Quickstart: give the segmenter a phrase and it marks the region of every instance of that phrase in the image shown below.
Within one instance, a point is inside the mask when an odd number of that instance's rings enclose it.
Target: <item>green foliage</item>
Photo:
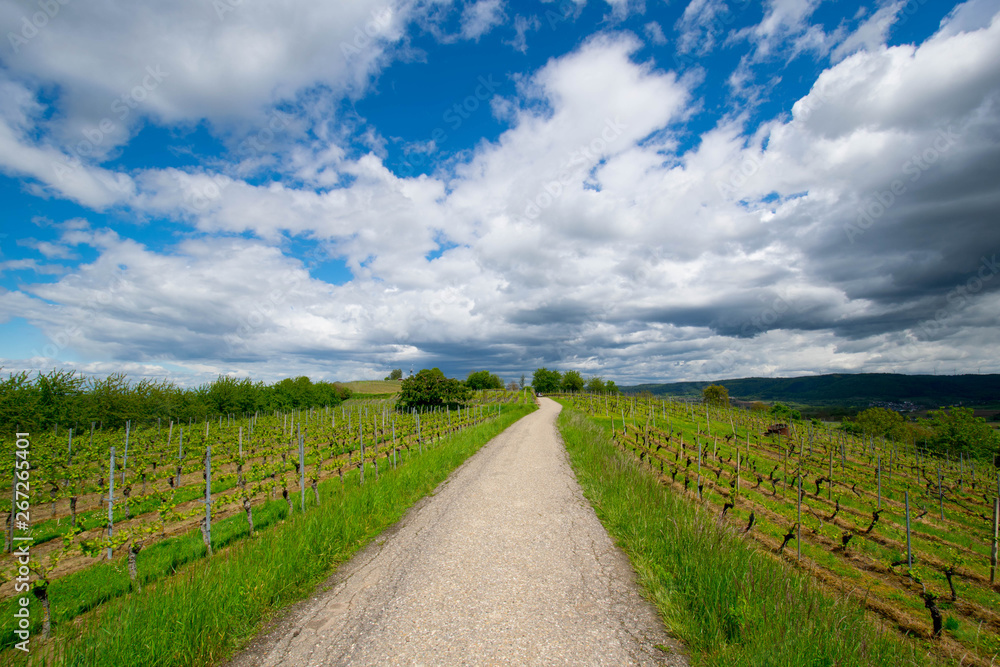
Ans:
[[[729,402],[729,392],[723,385],[709,385],[702,390],[702,398],[705,403],[722,406],[728,406]]]
[[[560,390],[562,383],[562,377],[560,372],[542,367],[535,371],[532,378],[532,386],[536,393],[552,393]]]
[[[586,391],[594,393],[600,393],[606,391],[606,385],[602,378],[596,376],[591,378],[586,382],[585,387]]]
[[[936,451],[954,453],[961,451],[969,452],[978,457],[991,457],[998,453],[1000,446],[1000,438],[984,419],[975,417],[972,408],[954,407],[931,411],[928,419],[923,422],[932,429],[933,433],[927,444]]]
[[[585,383],[580,373],[571,369],[563,374],[561,385],[563,391],[572,392],[582,391]]]
[[[457,406],[465,403],[471,396],[471,390],[463,383],[455,379],[447,378],[439,368],[423,369],[415,375],[403,380],[400,397],[396,404],[399,409],[407,410],[413,408],[447,406]]]
[[[890,438],[896,440],[904,440],[907,432],[904,418],[898,412],[880,407],[872,407],[861,412],[852,420],[845,420],[842,424],[841,428],[853,434]]]
[[[490,373],[487,369],[470,373],[465,382],[469,388],[475,390],[498,389],[504,389],[503,381],[496,375]]]
[[[402,380],[402,369],[395,369],[391,371],[389,375],[384,378],[386,381],[395,380]]]
[[[797,410],[792,409],[781,403],[777,403],[769,409],[769,414],[775,419],[784,421],[797,420],[801,420],[801,413]]]
[[[283,380],[270,386],[244,378],[221,376],[214,382],[190,389],[183,389],[167,381],[141,380],[133,383],[122,373],[115,373],[103,378],[88,378],[71,371],[54,370],[47,374],[38,373],[32,380],[27,372],[13,373],[0,383],[0,427],[9,431],[16,429],[40,430],[57,426],[84,429],[93,421],[105,428],[121,428],[127,422],[154,422],[158,419],[182,421],[224,414],[337,405],[351,396],[350,390],[338,384],[323,382],[314,383],[307,377]]]
[[[605,382],[605,391],[609,393],[616,394],[620,393],[619,389],[613,380],[609,380]]]

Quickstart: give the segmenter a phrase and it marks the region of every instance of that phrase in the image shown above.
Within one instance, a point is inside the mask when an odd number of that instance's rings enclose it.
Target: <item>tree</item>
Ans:
[[[774,418],[785,421],[801,419],[801,413],[797,410],[792,409],[781,403],[777,403],[769,410],[769,414]]]
[[[884,437],[896,440],[904,440],[907,432],[904,418],[898,412],[880,407],[872,407],[857,414],[854,419],[844,423],[843,428],[851,432],[877,437]]]
[[[522,373],[520,377],[519,384],[519,389],[524,389],[526,385],[526,378],[524,373]]]
[[[561,386],[562,376],[558,371],[550,370],[543,367],[535,371],[532,378],[532,386],[536,393],[548,393],[557,392]]]
[[[508,382],[506,387],[508,391],[519,391],[521,388],[517,381],[511,380],[513,381]]]
[[[397,407],[404,410],[416,407],[427,407],[446,406],[455,407],[464,403],[469,400],[471,391],[466,385],[455,379],[445,377],[442,371],[436,367],[432,369],[423,369],[416,374],[403,380],[400,397],[397,402]]]
[[[384,380],[398,380],[402,379],[402,369],[393,369],[390,373]]]
[[[577,371],[571,370],[566,372],[563,376],[561,385],[563,390],[569,392],[577,392],[583,390],[585,384],[581,374]]]
[[[466,386],[474,390],[497,389],[503,389],[504,386],[502,380],[496,375],[490,373],[487,369],[470,373],[465,382]]]
[[[924,424],[931,427],[933,434],[928,442],[929,446],[937,451],[956,453],[963,451],[978,457],[994,457],[1000,448],[1000,437],[983,418],[975,417],[971,408],[953,406],[946,409],[940,409],[929,412],[929,419],[925,420]]]
[[[707,404],[728,406],[729,402],[729,392],[724,386],[712,384],[704,388],[702,393],[703,401]]]
[[[609,380],[605,382],[605,391],[612,394],[616,394],[621,393],[613,380]]]
[[[600,393],[606,391],[606,386],[602,378],[596,376],[589,379],[586,383],[585,387],[586,391],[594,393]]]

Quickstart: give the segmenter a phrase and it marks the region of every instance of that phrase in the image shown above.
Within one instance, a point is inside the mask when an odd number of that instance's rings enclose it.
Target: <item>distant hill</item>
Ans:
[[[862,373],[858,374],[836,374],[791,378],[747,378],[720,380],[709,382],[682,382],[662,384],[646,384],[620,388],[627,394],[649,391],[656,395],[667,395],[681,397],[700,397],[703,388],[711,384],[721,384],[727,388],[732,398],[747,400],[777,401],[816,406],[866,406],[871,403],[912,403],[919,407],[937,407],[951,405],[984,406],[1000,404],[1000,375],[910,375],[879,373]]]

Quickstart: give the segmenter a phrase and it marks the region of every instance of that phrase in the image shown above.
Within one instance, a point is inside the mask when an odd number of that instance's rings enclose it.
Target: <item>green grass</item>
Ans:
[[[81,623],[62,623],[48,658],[60,665],[207,665],[225,660],[281,608],[306,596],[339,565],[400,518],[411,505],[435,489],[458,465],[510,424],[534,409],[534,405],[504,405],[502,417],[459,433],[425,449],[421,456],[410,452],[397,470],[380,470],[380,479],[360,486],[356,472],[345,476],[344,484],[330,479],[318,508],[286,518],[283,499],[254,509],[255,523],[273,507],[275,527],[257,532],[253,539],[244,539],[247,525],[241,514],[213,525],[213,540],[218,553],[207,560],[198,534],[187,535],[161,547],[163,554],[155,555],[156,544],[140,554],[140,575],[148,582],[141,593],[129,590],[123,565],[109,564],[107,575],[95,576],[95,567],[82,572],[74,584],[84,589],[74,594],[78,600],[105,596],[103,603]],[[41,661],[47,653],[33,641],[33,655]],[[52,590],[53,614],[58,618],[60,602]],[[227,550],[217,550],[226,542],[234,543]],[[153,569],[172,576],[149,575]],[[41,617],[37,608],[32,618]]]
[[[880,631],[856,602],[831,599],[820,592],[810,578],[759,552],[703,510],[660,484],[633,459],[615,448],[598,425],[567,408],[559,417],[559,427],[581,486],[607,529],[629,556],[649,597],[657,605],[669,630],[687,645],[693,665],[809,666],[858,665],[928,665],[916,648]]]
[[[341,383],[348,388],[355,394],[366,395],[392,395],[400,393],[402,382],[401,380],[366,380]]]

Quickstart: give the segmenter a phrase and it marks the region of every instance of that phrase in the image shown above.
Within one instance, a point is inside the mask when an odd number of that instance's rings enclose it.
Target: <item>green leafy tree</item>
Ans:
[[[770,408],[769,413],[775,419],[783,421],[797,420],[801,420],[801,413],[781,403],[775,403],[775,405]]]
[[[896,440],[903,440],[907,433],[904,417],[897,412],[881,407],[873,407],[860,412],[852,420],[844,422],[844,430],[854,433],[877,437],[884,437]]]
[[[504,389],[503,381],[496,375],[491,373],[487,370],[471,372],[464,383],[472,390],[499,389]]]
[[[587,380],[585,387],[586,391],[594,393],[600,393],[605,391],[606,386],[602,378],[596,376]]]
[[[616,394],[621,393],[617,386],[613,380],[609,380],[605,382],[605,391],[609,393]]]
[[[712,384],[704,388],[702,392],[703,402],[715,405],[729,405],[729,395],[728,391],[724,386]]]
[[[559,371],[551,370],[544,367],[538,369],[533,373],[532,382],[532,386],[536,393],[551,393],[556,392],[560,389],[562,382],[562,377]]]
[[[561,385],[563,390],[569,392],[575,392],[582,391],[585,385],[585,383],[581,375],[578,371],[571,370],[564,373]]]
[[[456,406],[463,404],[468,401],[471,395],[471,390],[463,383],[455,379],[447,378],[439,368],[421,370],[417,374],[403,380],[400,397],[397,402],[397,407],[405,410],[417,407]]]
[[[983,418],[975,417],[972,408],[953,407],[931,411],[928,419],[924,423],[932,429],[932,435],[928,442],[930,447],[941,452],[969,452],[978,457],[991,457],[1000,452],[1000,437]]]

